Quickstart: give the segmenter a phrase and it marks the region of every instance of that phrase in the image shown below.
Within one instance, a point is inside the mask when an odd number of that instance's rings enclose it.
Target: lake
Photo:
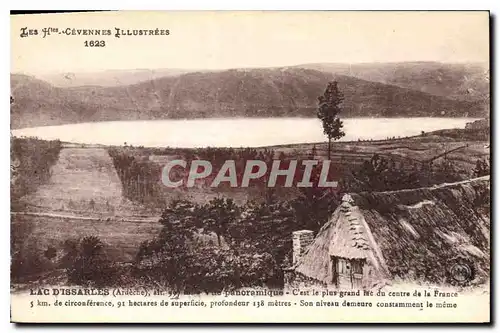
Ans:
[[[228,147],[264,146],[326,141],[320,120],[313,118],[236,118],[228,119],[155,120],[151,121],[121,121],[85,123],[18,129],[11,131],[14,136],[32,136],[49,140],[59,139],[67,142],[93,144],[116,145],[123,145],[126,141],[128,145],[152,147],[183,147],[187,148],[213,146]],[[471,118],[429,118],[354,118],[344,119],[344,130],[346,134],[340,141],[350,141],[372,139],[385,139],[389,137],[399,137],[418,135],[423,131],[427,132],[440,129],[464,128],[466,123],[475,120]]]

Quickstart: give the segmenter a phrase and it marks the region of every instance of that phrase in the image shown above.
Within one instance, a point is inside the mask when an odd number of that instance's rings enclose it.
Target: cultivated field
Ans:
[[[107,216],[129,216],[142,215],[139,209],[122,196],[122,185],[106,150],[101,148],[74,148],[62,148],[58,162],[51,168],[51,176],[48,183],[42,185],[34,192],[24,197],[20,200],[25,206],[25,211],[48,212],[64,212],[82,216],[102,217]]]
[[[489,141],[479,139],[475,140],[453,138],[441,135],[427,135],[391,140],[348,142],[336,142],[332,143],[332,147],[331,160],[339,163],[350,164],[359,164],[368,159],[374,154],[378,154],[399,161],[407,163],[420,163],[428,161],[432,159],[437,162],[441,161],[445,158],[452,162],[456,163],[467,172],[471,172],[475,166],[477,160],[486,158],[490,155],[490,150],[487,146]],[[283,152],[291,156],[298,156],[304,158],[308,156],[313,148],[316,147],[317,155],[325,159],[327,155],[327,143],[317,143],[315,144],[285,145],[268,147],[278,152]],[[444,153],[452,150],[452,152],[445,154]]]
[[[61,250],[64,240],[96,235],[105,243],[109,245],[110,255],[122,261],[127,261],[133,259],[141,242],[154,236],[161,226],[158,222],[159,216],[147,216],[140,206],[132,203],[122,196],[122,186],[106,150],[99,148],[73,148],[62,148],[58,162],[52,167],[51,176],[48,183],[40,186],[37,191],[23,197],[21,201],[24,206],[23,211],[11,213],[11,225],[13,229],[20,228],[27,231],[26,237],[37,244],[38,248],[45,249],[51,246]]]

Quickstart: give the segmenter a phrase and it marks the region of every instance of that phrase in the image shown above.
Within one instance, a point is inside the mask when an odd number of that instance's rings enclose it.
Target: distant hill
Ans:
[[[383,63],[349,64],[323,63],[298,65],[297,67],[302,68],[318,70],[341,75],[346,75],[355,77],[370,81],[389,84],[420,91],[435,95],[461,100],[474,101],[481,100],[489,98],[489,65],[486,63],[456,64],[433,62],[403,62],[401,63]]]
[[[56,87],[35,78],[23,75],[11,75],[11,85],[14,102],[11,108],[11,126],[15,128],[31,126],[112,120],[136,120],[217,117],[316,117],[317,97],[322,94],[328,82],[336,78],[345,96],[343,117],[400,117],[423,116],[471,117],[482,116],[484,112],[479,101],[461,101],[387,84],[372,82],[349,76],[332,74],[327,72],[300,68],[270,69],[231,70],[216,72],[199,72],[159,78],[131,85],[110,87],[90,86],[63,88]]]
[[[176,76],[190,72],[192,70],[172,69],[135,69],[133,70],[108,70],[96,72],[68,72],[52,74],[47,74],[39,75],[38,78],[58,87],[96,86],[114,86],[135,84],[142,81],[146,81],[168,76]]]
[[[355,64],[335,63],[315,63],[299,65],[294,67],[322,71],[333,74],[351,76],[369,81],[390,84],[439,96],[462,100],[475,101],[489,98],[489,63],[472,63],[468,64],[431,62],[400,62],[398,63],[359,63]],[[196,72],[222,72],[220,71],[205,71],[189,69],[174,69],[164,68],[159,69],[109,70],[94,72],[69,72],[39,75],[38,78],[58,87],[99,86],[109,87],[130,85],[166,77]]]
[[[50,125],[81,122],[85,121],[85,112],[87,105],[69,92],[63,89],[54,87],[46,82],[30,76],[15,74],[11,74],[11,96],[15,99],[11,106],[11,128],[29,127],[43,125]]]

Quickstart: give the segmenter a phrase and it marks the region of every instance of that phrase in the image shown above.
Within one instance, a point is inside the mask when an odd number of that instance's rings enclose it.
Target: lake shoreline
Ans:
[[[321,143],[326,141],[320,120],[316,118],[241,118],[207,119],[193,120],[120,121],[85,123],[27,128],[11,130],[11,135],[18,137],[36,137],[46,140],[58,140],[73,144],[116,146],[170,147],[181,148],[222,147],[263,147]],[[338,141],[346,142],[393,140],[417,136],[437,130],[450,129],[463,129],[467,123],[474,121],[477,118],[445,118],[420,117],[416,118],[344,118],[344,131],[346,135]]]
[[[180,122],[184,121],[225,120],[239,120],[248,119],[253,120],[284,119],[305,119],[303,120],[317,119],[316,113],[309,117],[298,116],[274,117],[232,117],[228,118],[216,117],[192,118],[172,118],[150,119],[110,120],[106,120],[75,122],[64,122],[53,124],[24,127],[11,126],[10,129],[12,131],[36,128],[61,126],[86,124],[107,123],[143,122],[160,121],[175,121]],[[484,117],[449,116],[451,117],[429,115],[427,116],[417,116],[403,117],[393,116],[395,117],[387,116],[377,116],[355,117],[341,117],[341,120],[366,119],[424,119],[428,118],[435,119],[468,119],[471,121],[483,119]]]

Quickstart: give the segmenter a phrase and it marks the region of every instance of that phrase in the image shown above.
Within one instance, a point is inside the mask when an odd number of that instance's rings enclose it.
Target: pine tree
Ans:
[[[339,139],[346,135],[342,130],[343,126],[343,122],[340,120],[339,115],[341,111],[341,105],[344,99],[343,95],[339,89],[336,81],[328,82],[328,85],[323,95],[318,97],[318,118],[322,121],[324,133],[328,138],[328,158],[330,161],[331,155],[331,141]]]

